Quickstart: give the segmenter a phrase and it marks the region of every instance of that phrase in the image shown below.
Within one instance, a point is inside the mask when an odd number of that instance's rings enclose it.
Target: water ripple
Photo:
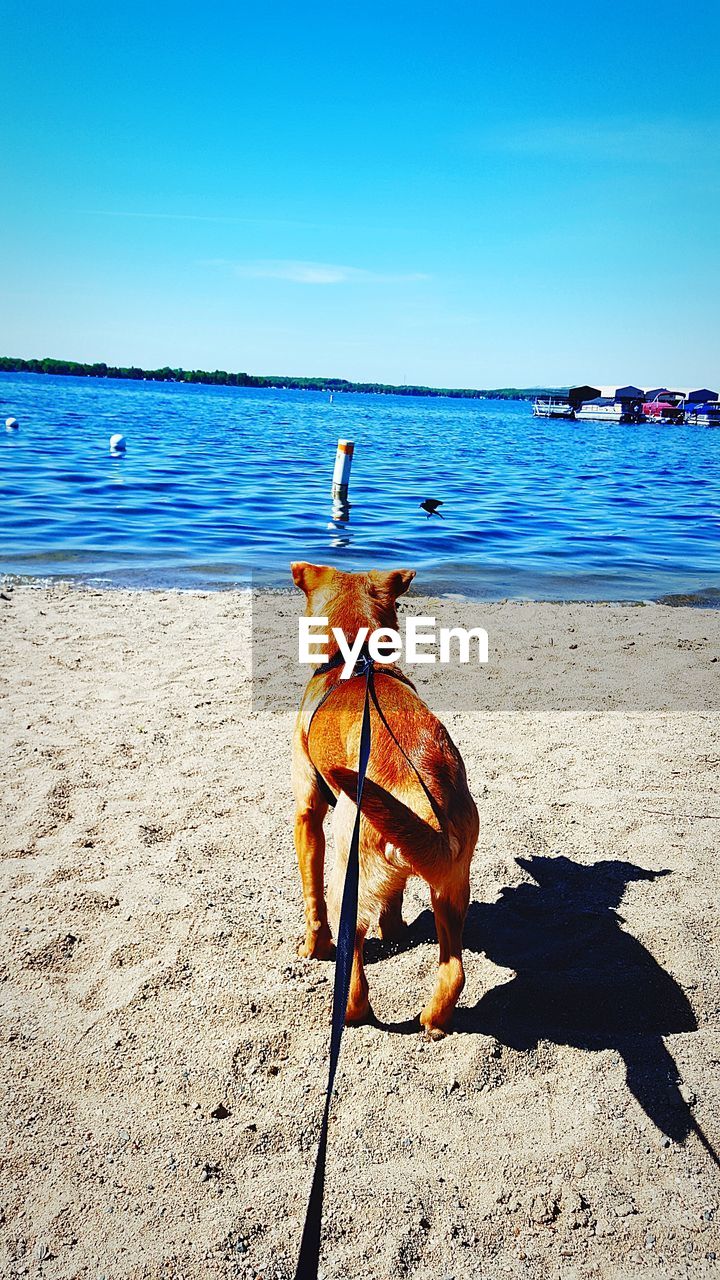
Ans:
[[[287,582],[289,560],[308,559],[350,568],[404,563],[421,570],[426,586],[489,596],[638,599],[719,589],[720,478],[717,463],[720,433],[696,427],[620,426],[533,419],[528,403],[340,395],[247,389],[0,374],[0,392],[21,430],[0,440],[0,572],[101,578],[113,582],[225,586],[248,577],[273,584]],[[333,522],[329,492],[336,441],[341,435],[356,440],[349,524]],[[427,496],[442,498],[444,519],[427,519],[418,504]],[[121,430],[129,446],[124,457],[110,458],[108,438]]]

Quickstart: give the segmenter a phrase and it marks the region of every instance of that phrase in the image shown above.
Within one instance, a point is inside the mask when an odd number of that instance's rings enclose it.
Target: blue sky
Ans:
[[[695,3],[437,3],[167,5],[21,4],[11,0],[3,15],[0,283],[0,353],[367,379],[457,386],[556,385],[578,381],[718,385],[719,36],[718,6]]]

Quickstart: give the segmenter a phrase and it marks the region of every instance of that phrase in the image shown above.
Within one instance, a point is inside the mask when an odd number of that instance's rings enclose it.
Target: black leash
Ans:
[[[356,673],[365,675],[365,691],[359,752],[356,813],[347,862],[337,941],[330,1044],[328,1083],[315,1167],[295,1276],[295,1280],[317,1280],[318,1273],[329,1117],[332,1093],[339,1056],[350,987],[357,923],[359,875],[359,849],[362,795],[371,747],[370,704],[374,691],[372,660],[367,657],[356,668]]]

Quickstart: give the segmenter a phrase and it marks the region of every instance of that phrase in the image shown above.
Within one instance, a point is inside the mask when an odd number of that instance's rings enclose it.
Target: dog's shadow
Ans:
[[[534,856],[517,862],[536,882],[504,889],[495,903],[471,903],[464,932],[464,949],[484,954],[493,962],[516,973],[514,977],[489,990],[473,1008],[457,1008],[454,1029],[461,1033],[482,1033],[517,1051],[529,1051],[543,1040],[587,1050],[614,1049],[625,1062],[627,1085],[653,1123],[672,1140],[679,1142],[695,1131],[714,1160],[719,1163],[680,1092],[677,1069],[663,1036],[697,1031],[697,1023],[686,994],[637,939],[622,928],[624,922],[616,910],[630,881],[651,881],[670,872],[650,871],[613,859],[585,867],[565,857]],[[370,939],[365,947],[368,963],[435,939],[434,917],[426,910],[411,924],[402,943],[392,947]],[[418,1029],[416,1021],[382,1025],[388,1030],[404,1034]]]

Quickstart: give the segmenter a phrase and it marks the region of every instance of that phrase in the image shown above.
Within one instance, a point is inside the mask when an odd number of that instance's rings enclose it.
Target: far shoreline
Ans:
[[[115,366],[100,362],[90,363],[42,358],[0,357],[0,374],[31,374],[41,376],[73,377],[136,382],[169,383],[187,385],[222,386],[237,389],[312,391],[336,394],[391,395],[430,398],[532,401],[539,395],[565,394],[569,388],[548,387],[480,389],[440,388],[411,384],[387,384],[370,381],[354,381],[335,377],[283,375],[259,375],[221,370],[212,371],[165,367],[149,370],[134,366]]]

